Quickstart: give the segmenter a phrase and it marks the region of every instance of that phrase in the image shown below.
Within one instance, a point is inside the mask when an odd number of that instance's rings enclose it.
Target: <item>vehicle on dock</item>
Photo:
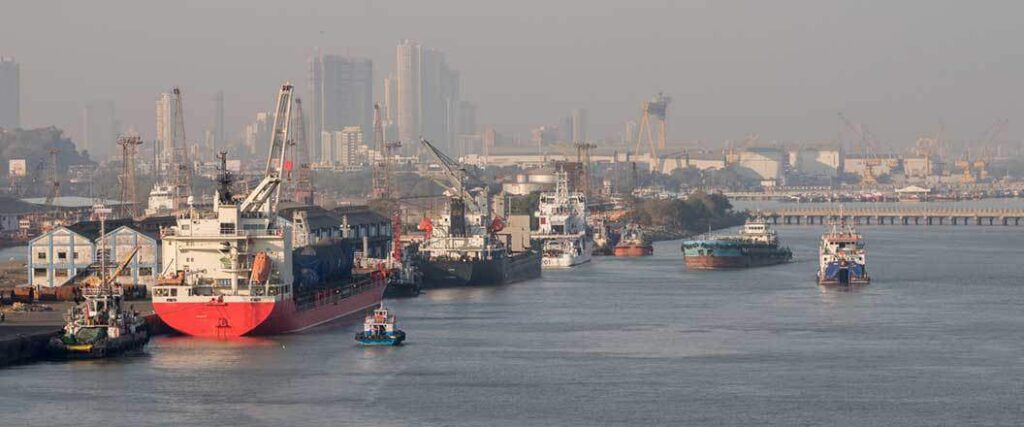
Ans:
[[[703,269],[707,270],[731,268],[743,268],[772,265],[788,262],[792,259],[791,249],[780,245],[777,232],[771,228],[765,218],[756,216],[747,221],[738,235],[724,236],[707,236],[701,239],[687,240],[682,243],[685,264],[688,269]]]
[[[640,225],[634,222],[629,222],[623,228],[619,241],[613,249],[613,255],[617,257],[629,257],[648,256],[653,255],[653,246],[643,229]]]
[[[590,262],[592,258],[594,244],[592,234],[587,223],[586,195],[577,191],[569,191],[567,174],[559,171],[556,175],[556,187],[554,192],[544,192],[540,194],[538,211],[536,213],[539,224],[539,232],[532,238],[540,244],[542,253],[542,268],[567,268]]]
[[[837,225],[833,223],[825,233],[821,236],[819,244],[819,268],[817,274],[817,281],[819,285],[862,285],[871,283],[871,279],[867,272],[866,261],[865,243],[862,235],[844,221]]]
[[[148,326],[145,319],[132,309],[124,306],[124,296],[119,286],[104,285],[82,288],[83,303],[73,306],[65,316],[66,323],[62,335],[51,338],[48,344],[48,352],[53,358],[72,359],[84,359],[114,356],[142,349],[148,343],[150,336]]]
[[[380,306],[367,316],[364,321],[363,330],[355,335],[356,341],[363,345],[370,346],[394,346],[399,345],[405,340],[406,336],[405,332],[397,329],[397,318],[387,308]]]

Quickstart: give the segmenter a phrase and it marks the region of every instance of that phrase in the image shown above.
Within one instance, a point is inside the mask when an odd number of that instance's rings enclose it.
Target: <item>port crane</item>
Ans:
[[[293,85],[287,81],[281,88],[278,95],[267,161],[264,175],[260,183],[248,194],[239,207],[240,213],[251,214],[261,212],[269,218],[276,212],[284,169],[285,145],[289,139],[293,96]]]
[[[481,225],[485,226],[492,230],[498,228],[496,224],[492,224],[490,216],[490,193],[487,184],[480,178],[474,174],[469,172],[464,165],[448,156],[424,138],[420,138],[421,143],[439,162],[448,180],[447,182],[437,180],[440,185],[448,187],[453,194],[449,195],[450,215],[452,219],[449,233],[453,236],[462,237],[466,236],[466,225],[465,218],[467,203],[470,210],[479,214],[481,218]],[[467,180],[476,185],[471,189],[467,189]],[[484,201],[483,205],[477,200],[478,196],[483,196]]]
[[[294,129],[294,136],[289,145],[292,149],[292,161],[298,164],[292,166],[297,169],[294,184],[294,198],[296,202],[312,206],[315,202],[315,187],[313,183],[308,145],[305,132],[306,125],[303,112],[301,99],[296,98],[294,108],[293,121],[291,125]],[[291,177],[291,170],[288,170],[289,178]]]

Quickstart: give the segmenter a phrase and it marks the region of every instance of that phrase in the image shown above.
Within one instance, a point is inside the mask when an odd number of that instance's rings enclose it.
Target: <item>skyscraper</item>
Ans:
[[[269,151],[270,138],[274,117],[274,113],[268,112],[258,112],[255,121],[245,127],[245,144],[251,155],[258,159],[266,158],[265,157]]]
[[[114,102],[110,100],[98,100],[87,104],[83,110],[83,140],[80,149],[88,150],[92,159],[97,160],[107,159],[113,153],[118,132],[115,116],[115,109]]]
[[[416,140],[421,134],[421,127],[420,123],[422,104],[421,75],[421,58],[422,48],[417,42],[410,40],[403,40],[397,47],[396,55],[397,99],[398,106],[397,111],[398,132],[399,140],[406,143],[410,143]]]
[[[587,140],[587,111],[584,109],[579,108],[572,110],[570,119],[571,127],[571,142],[576,143],[585,143]]]
[[[224,125],[224,95],[222,91],[218,91],[214,96],[213,100],[214,104],[214,120],[211,140],[205,148],[212,154],[226,145]]]
[[[174,136],[173,127],[175,122],[176,106],[172,92],[165,92],[160,94],[156,102],[156,147],[159,151],[158,160],[160,164],[159,169],[162,170],[170,162],[174,159]]]
[[[15,62],[13,58],[7,57],[0,57],[0,128],[16,128],[20,127],[20,69],[19,64]]]
[[[313,152],[323,152],[321,137],[323,131],[339,131],[350,126],[359,126],[364,134],[372,133],[373,80],[372,61],[366,58],[321,54],[310,59],[310,74],[312,97],[311,125],[314,138]]]
[[[397,116],[399,140],[406,142],[416,141],[421,135],[442,149],[448,151],[456,148],[455,138],[458,133],[459,96],[459,73],[447,65],[443,52],[432,49],[424,49],[416,41],[404,40],[397,47],[396,65],[397,89]]]

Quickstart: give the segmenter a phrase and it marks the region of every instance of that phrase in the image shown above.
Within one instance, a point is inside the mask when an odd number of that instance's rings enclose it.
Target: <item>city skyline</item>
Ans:
[[[394,65],[394,44],[406,37],[441,51],[458,67],[468,100],[479,106],[478,122],[528,142],[530,129],[550,122],[573,108],[587,109],[591,139],[614,138],[629,120],[638,120],[640,102],[661,90],[677,98],[670,112],[670,142],[737,140],[750,133],[762,134],[762,141],[808,141],[834,139],[840,126],[835,114],[840,111],[868,126],[885,142],[907,146],[917,137],[944,125],[949,139],[976,139],[995,118],[1010,119],[1009,140],[1020,140],[1020,132],[1013,126],[1024,113],[1020,101],[1005,89],[1024,66],[1013,41],[1022,35],[1009,14],[955,4],[937,8],[924,1],[886,5],[880,18],[881,3],[857,5],[826,1],[796,8],[784,5],[706,5],[684,2],[640,2],[627,7],[618,2],[593,2],[586,8],[528,2],[517,5],[484,6],[468,2],[445,2],[429,5],[401,1],[348,7],[313,1],[298,3],[283,11],[261,2],[244,9],[187,4],[161,5],[156,12],[191,23],[189,35],[157,29],[145,43],[153,49],[123,57],[115,52],[136,51],[140,44],[125,36],[143,22],[125,22],[105,35],[87,34],[81,38],[16,37],[45,19],[58,21],[61,31],[74,31],[82,25],[109,22],[137,7],[98,2],[86,6],[64,2],[56,9],[27,2],[18,10],[22,18],[0,29],[3,56],[14,57],[21,67],[21,122],[26,127],[55,125],[82,142],[81,108],[88,99],[114,99],[119,121],[152,139],[152,95],[177,84],[193,99],[207,99],[221,89],[229,106],[225,113],[226,138],[235,142],[254,113],[272,108],[266,89],[289,79],[305,92],[304,62],[316,49],[367,57],[378,64],[374,85],[375,101],[383,103],[383,72]],[[247,19],[257,25],[283,14],[304,24],[286,24],[288,34],[267,45],[252,30],[222,31],[223,21]],[[214,107],[201,102],[188,105],[185,122],[198,125],[189,136],[200,139]],[[61,71],[65,62],[83,63],[74,80]],[[598,29],[611,24],[624,31],[603,32]],[[984,35],[973,30],[982,25],[988,30]]]

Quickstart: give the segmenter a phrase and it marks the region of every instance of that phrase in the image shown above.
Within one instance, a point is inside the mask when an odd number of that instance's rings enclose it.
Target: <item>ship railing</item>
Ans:
[[[162,230],[162,236],[174,236],[206,238],[217,237],[252,237],[283,236],[283,229],[261,229],[247,230],[221,231],[218,233],[200,233],[189,231],[182,232],[176,228],[166,228]]]

